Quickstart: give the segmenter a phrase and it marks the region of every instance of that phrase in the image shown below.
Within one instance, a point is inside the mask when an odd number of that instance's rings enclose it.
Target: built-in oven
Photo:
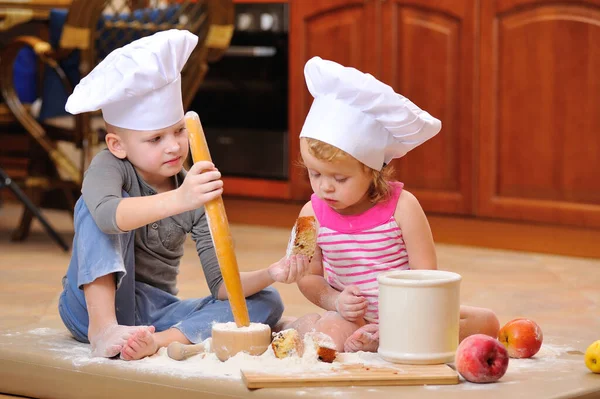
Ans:
[[[230,47],[220,61],[211,65],[191,108],[200,115],[213,161],[224,175],[229,176],[285,180],[288,174],[288,3],[242,3],[235,5],[235,27]]]

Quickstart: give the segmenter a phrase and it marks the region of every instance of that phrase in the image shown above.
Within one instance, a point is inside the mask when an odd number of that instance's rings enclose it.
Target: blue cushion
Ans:
[[[30,47],[25,47],[19,51],[15,60],[13,70],[13,80],[16,93],[21,102],[28,104],[34,102],[37,97],[37,59],[34,51]]]
[[[65,105],[69,94],[62,83],[57,73],[50,66],[45,66],[42,91],[42,105],[38,119],[41,120],[67,114],[65,110]],[[52,47],[57,49],[61,36],[63,27],[66,21],[68,9],[55,9],[50,12],[49,25],[49,40]],[[80,55],[78,50],[71,53],[66,59],[60,62],[60,64],[70,82],[73,87],[80,81],[79,62]]]

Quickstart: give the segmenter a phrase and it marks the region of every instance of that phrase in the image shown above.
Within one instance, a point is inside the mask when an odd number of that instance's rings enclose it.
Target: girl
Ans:
[[[315,57],[306,64],[305,75],[309,90],[315,98],[300,135],[300,151],[314,194],[300,212],[300,216],[315,216],[318,223],[317,248],[310,264],[310,273],[297,283],[301,291],[311,302],[327,311],[324,315],[312,314],[300,318],[289,325],[301,334],[317,330],[331,336],[338,351],[376,351],[378,347],[378,274],[392,270],[413,269],[437,269],[437,262],[433,238],[425,215],[417,199],[398,182],[394,181],[389,162],[437,134],[442,123],[370,75]],[[495,313],[486,309],[461,306],[460,339],[475,333],[483,333],[496,337],[499,326]]]

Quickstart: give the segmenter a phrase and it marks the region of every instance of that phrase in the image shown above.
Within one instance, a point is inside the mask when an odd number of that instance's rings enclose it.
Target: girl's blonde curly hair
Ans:
[[[371,168],[363,164],[351,155],[336,147],[316,139],[304,137],[300,139],[303,140],[308,144],[308,150],[311,155],[321,161],[330,162],[345,161],[350,160],[359,163],[363,168],[365,172],[371,176],[371,184],[369,188],[368,195],[369,200],[373,203],[377,203],[382,202],[390,198],[392,194],[392,189],[389,181],[394,181],[394,171],[392,166],[388,164],[380,171]],[[304,168],[304,163],[301,163]]]

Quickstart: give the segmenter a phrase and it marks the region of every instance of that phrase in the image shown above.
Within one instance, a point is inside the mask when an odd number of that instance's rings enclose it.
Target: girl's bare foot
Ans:
[[[138,331],[147,331],[154,332],[154,326],[127,326],[112,324],[101,328],[95,329],[90,327],[88,334],[91,347],[91,355],[94,357],[113,357],[119,354],[126,345],[128,340]]]
[[[159,347],[154,336],[154,327],[152,331],[148,330],[139,330],[132,335],[127,341],[127,342],[121,351],[121,359],[126,360],[138,360],[148,356],[154,355],[158,351]]]
[[[376,352],[379,345],[379,328],[377,324],[366,324],[358,329],[348,337],[344,344],[344,352],[356,352],[360,351],[371,352]]]

